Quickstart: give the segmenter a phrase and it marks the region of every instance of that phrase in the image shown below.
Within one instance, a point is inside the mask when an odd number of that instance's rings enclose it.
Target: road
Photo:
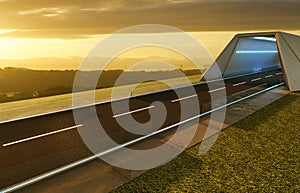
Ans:
[[[61,112],[48,114],[40,116],[25,118],[18,120],[11,120],[0,123],[0,180],[0,189],[7,187],[76,161],[93,155],[83,142],[77,130],[82,129],[87,130],[91,129],[83,123],[75,123],[72,110],[68,110]],[[202,113],[210,110],[211,93],[220,92],[225,89],[228,97],[246,90],[251,91],[261,90],[285,81],[281,69],[276,69],[267,71],[224,79],[225,86],[218,87],[209,90],[207,81],[194,85],[196,93],[189,93],[189,88],[185,87],[178,88],[185,96],[178,98],[174,90],[170,90],[133,97],[129,99],[130,107],[129,111],[121,111],[117,113],[113,113],[111,105],[121,106],[128,102],[125,100],[112,101],[98,104],[94,108],[91,106],[80,108],[73,110],[84,115],[96,110],[97,115],[104,128],[111,138],[115,140],[117,143],[122,144],[137,138],[142,135],[133,134],[126,131],[119,125],[116,119],[132,115],[137,122],[146,123],[151,119],[149,111],[156,111],[155,101],[159,101],[165,105],[167,112],[167,116],[160,129],[178,123],[182,118],[180,115],[181,109],[180,102],[188,100],[198,99],[200,108]],[[105,140],[99,140],[103,150],[113,148],[106,145]],[[185,119],[195,116],[194,112],[192,111],[182,117]],[[215,80],[214,85],[222,85],[222,80]],[[90,117],[86,116],[84,121],[88,121]],[[147,132],[154,132],[150,130]]]

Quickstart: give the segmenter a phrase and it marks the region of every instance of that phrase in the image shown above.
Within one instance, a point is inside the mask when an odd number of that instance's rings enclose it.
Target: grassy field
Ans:
[[[3,121],[17,118],[39,114],[44,113],[56,111],[64,109],[72,108],[72,94],[62,94],[64,95],[59,95],[19,101],[9,102],[5,103],[1,103],[0,108],[0,121]],[[132,91],[132,95],[137,95],[166,89],[168,88],[165,84],[161,84],[155,81],[151,82],[146,82],[139,85]],[[101,102],[106,101],[111,99],[112,88],[106,88],[102,89],[95,90],[95,102]],[[175,78],[173,79],[167,79],[163,81],[166,83],[172,83],[174,87],[185,85],[185,79],[181,78]],[[200,81],[202,75],[194,75],[188,77],[191,83],[196,83]],[[83,96],[78,98],[80,105],[88,105],[85,99],[86,93],[91,91],[82,92]],[[127,93],[129,88],[131,88],[130,84],[129,86],[119,86],[118,89],[120,95],[122,95],[122,92]]]
[[[160,167],[150,170],[142,175],[112,191],[113,193],[124,192],[228,192],[300,192],[300,120],[300,93],[291,93],[223,131],[220,135],[216,143],[208,153],[202,156],[198,155],[199,145],[192,147],[170,162]]]

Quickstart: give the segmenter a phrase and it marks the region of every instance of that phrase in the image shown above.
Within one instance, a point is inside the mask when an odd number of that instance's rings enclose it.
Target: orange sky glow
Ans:
[[[218,55],[236,33],[262,31],[284,31],[300,35],[300,15],[299,11],[300,2],[293,0],[259,0],[180,0],[150,1],[146,0],[136,1],[115,0],[109,1],[88,0],[84,1],[74,0],[48,1],[28,0],[24,1],[14,0],[0,0],[0,68],[11,66],[35,69],[76,69],[80,63],[81,59],[100,41],[108,35],[122,28],[142,24],[162,24],[176,27],[192,35],[208,49],[215,59]],[[149,57],[149,50],[147,51],[140,51],[124,54],[123,57],[135,58]],[[157,52],[153,51],[152,54],[164,54],[168,56],[167,52]]]

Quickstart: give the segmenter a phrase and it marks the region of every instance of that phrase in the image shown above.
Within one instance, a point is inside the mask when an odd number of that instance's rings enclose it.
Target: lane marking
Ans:
[[[66,131],[81,127],[84,125],[81,124],[79,125],[78,125],[70,127],[55,131],[46,133],[39,135],[27,138],[26,138],[12,142],[7,143],[3,144],[3,147],[5,147],[13,145],[24,142],[32,140],[43,137],[55,134]]]
[[[146,107],[144,108],[138,109],[128,112],[123,113],[116,115],[113,116],[113,118],[115,118],[130,114],[142,111],[150,109],[156,107],[154,106],[148,106],[150,107]]]
[[[263,79],[261,78],[257,78],[255,79],[250,80],[253,82]]]
[[[226,89],[226,87],[222,87],[222,88],[215,89],[210,91],[207,92],[210,93],[222,90]]]
[[[216,79],[214,80],[210,80],[205,82],[201,82],[197,84],[195,84],[195,86],[200,85],[204,83],[208,83],[220,81],[234,79],[234,78],[245,77],[256,74],[260,74],[264,72],[269,72],[277,70],[281,70],[281,68],[278,68],[274,69],[266,70],[262,72],[256,72],[245,74],[232,76],[223,78]]]
[[[284,73],[280,72],[278,73],[275,74],[277,75],[282,75]]]
[[[233,85],[233,87],[234,87],[246,84],[248,82],[243,81],[245,82],[241,82]]]
[[[173,89],[164,89],[166,90],[155,91],[144,94],[140,94],[130,97],[126,97],[112,100],[108,100],[94,103],[92,104],[88,104],[80,106],[68,108],[63,109],[49,112],[31,115],[23,117],[16,118],[0,121],[0,124],[2,124],[17,121],[43,116],[52,114],[64,112],[74,110],[78,110],[78,109],[91,107],[105,104],[109,103],[114,102],[125,100],[139,97],[146,96],[153,94],[156,94],[173,90]],[[224,80],[228,80],[240,77],[244,77],[252,75],[262,73],[260,72],[253,72],[255,73],[250,73],[246,74],[227,77],[221,79],[211,80],[205,82],[201,82],[193,84],[193,86],[199,86],[213,82],[223,81]],[[180,86],[175,88],[174,89],[181,89],[186,88],[191,86]],[[272,69],[264,71],[264,72],[268,72],[281,69],[282,68],[275,68],[277,69]]]
[[[269,76],[265,76],[265,78],[269,78],[274,76],[272,75],[267,75]]]
[[[266,92],[275,88],[281,86],[285,84],[283,81],[282,83],[275,85],[260,91],[252,94],[245,97],[224,105],[211,110],[211,111],[206,112],[193,117],[183,121],[167,127],[161,130],[156,131],[147,135],[140,137],[136,139],[115,147],[86,158],[80,160],[63,166],[58,168],[42,174],[29,179],[11,186],[4,189],[0,190],[1,193],[7,193],[18,190],[25,187],[33,184],[50,177],[56,175],[65,171],[81,165],[96,159],[100,157],[116,151],[124,147],[131,145],[148,138],[166,131],[171,129],[179,125],[184,124],[204,116],[208,114],[240,102],[258,95],[262,93]]]
[[[195,97],[199,96],[196,94],[194,95],[193,95],[181,98],[174,100],[170,101],[173,103],[183,100],[189,99]]]

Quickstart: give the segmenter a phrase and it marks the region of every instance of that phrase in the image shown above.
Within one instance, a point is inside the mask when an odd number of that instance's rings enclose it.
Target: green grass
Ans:
[[[187,150],[175,159],[164,165],[149,171],[111,192],[113,193],[122,192],[224,192],[300,192],[300,101],[300,93],[291,93],[223,131],[219,136],[217,141],[210,151],[206,154],[202,156],[198,155],[199,144]]]

